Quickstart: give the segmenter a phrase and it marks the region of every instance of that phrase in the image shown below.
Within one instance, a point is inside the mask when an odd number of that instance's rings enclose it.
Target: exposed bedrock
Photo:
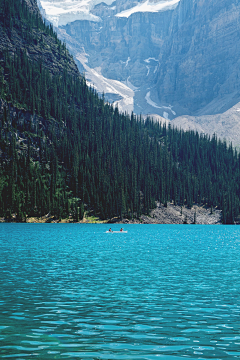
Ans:
[[[157,75],[157,83],[159,98],[163,101],[180,104],[188,109],[190,114],[213,114],[225,111],[237,103],[240,99],[239,87],[240,83],[240,29],[239,25],[240,5],[238,0],[181,0],[178,7],[175,11],[171,23],[169,35],[160,51],[160,63]]]
[[[65,40],[77,63],[80,70],[85,72],[87,80],[102,94],[103,90],[108,100],[117,104],[122,111],[133,111],[138,114],[156,114],[170,121],[178,117],[178,127],[184,116],[184,128],[198,129],[200,125],[203,131],[212,134],[213,130],[219,136],[234,141],[235,145],[240,145],[240,137],[230,135],[229,129],[239,127],[237,114],[234,118],[228,114],[237,113],[234,106],[240,102],[240,0],[170,0],[166,1],[124,0],[101,2],[96,0],[96,7],[92,0],[85,0],[89,5],[90,13],[99,21],[80,20],[74,21],[76,13],[71,19],[71,10],[67,9],[70,21],[66,25],[59,28],[59,35]],[[166,7],[160,11],[152,12],[148,9],[158,9],[160,4],[174,4],[170,8]],[[75,2],[61,0],[59,4],[66,4],[84,3],[79,0]],[[205,116],[220,114],[216,123],[216,117]],[[44,5],[47,1],[37,0]],[[51,7],[58,0],[49,3]]]
[[[78,21],[65,25],[66,32],[83,45],[86,52],[89,55],[88,62],[92,68],[100,66],[103,75],[109,78],[122,81],[126,80],[129,75],[135,86],[139,86],[145,81],[148,74],[147,63],[143,61],[150,57],[158,59],[160,49],[167,35],[172,11],[161,13],[137,13],[128,18],[109,17],[100,22]]]

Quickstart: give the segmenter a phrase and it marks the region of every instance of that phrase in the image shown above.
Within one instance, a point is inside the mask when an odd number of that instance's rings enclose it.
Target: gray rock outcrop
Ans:
[[[180,104],[187,109],[188,113],[193,115],[214,114],[226,111],[240,100],[240,94],[239,90],[240,82],[240,42],[239,38],[240,28],[239,24],[240,8],[239,0],[181,0],[178,7],[175,11],[172,19],[170,33],[168,37],[165,41],[160,53],[160,64],[157,76],[157,85],[159,98],[174,105],[175,103]]]
[[[124,11],[148,4],[158,4],[164,2],[137,0],[96,2],[96,6],[89,0],[91,7],[91,14],[100,21],[81,20],[71,21],[58,29],[59,35],[66,42],[76,61],[80,71],[84,72],[89,83],[101,93],[105,92],[105,99],[117,105],[121,111],[133,111],[138,114],[156,114],[179,125],[182,120],[184,127],[198,130],[210,134],[214,133],[221,137],[231,141],[236,145],[240,145],[240,135],[235,131],[238,127],[238,114],[232,116],[235,112],[234,106],[240,102],[240,27],[239,23],[240,11],[240,4],[238,0],[181,0],[172,7],[156,12],[140,11],[124,17],[118,16]],[[169,5],[174,0],[168,0]]]

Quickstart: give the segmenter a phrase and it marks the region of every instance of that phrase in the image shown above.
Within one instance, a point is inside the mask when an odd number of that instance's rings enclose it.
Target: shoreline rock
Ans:
[[[178,205],[174,205],[173,203],[167,203],[167,207],[157,202],[156,208],[151,211],[149,216],[145,215],[141,215],[139,219],[123,219],[115,218],[111,219],[101,220],[95,217],[84,217],[84,219],[78,222],[75,222],[71,217],[67,219],[57,219],[49,214],[46,215],[40,218],[35,217],[27,218],[26,223],[82,223],[86,224],[101,223],[105,223],[112,224],[110,223],[121,224],[191,224],[214,225],[218,225],[222,224],[221,220],[222,216],[222,211],[215,208],[209,208],[205,206],[195,205],[190,209],[186,207],[182,207]],[[14,213],[12,220],[0,218],[0,222],[18,222]]]
[[[213,225],[218,225],[222,224],[221,220],[222,216],[222,210],[212,209],[205,206],[195,205],[190,209],[186,207],[182,207],[171,203],[167,203],[167,207],[157,202],[157,207],[151,211],[150,216],[145,215],[141,215],[139,219],[135,219],[131,220],[125,219],[121,221],[116,221],[116,223],[131,224],[192,224]]]

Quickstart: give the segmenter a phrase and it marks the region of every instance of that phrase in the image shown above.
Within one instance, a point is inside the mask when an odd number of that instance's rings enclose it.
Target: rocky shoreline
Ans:
[[[168,202],[166,207],[159,203],[157,203],[157,207],[151,211],[150,216],[142,215],[139,220],[136,219],[119,221],[118,223],[128,223],[157,224],[195,224],[218,225],[222,224],[221,220],[222,216],[222,211],[214,208],[209,208],[205,206],[194,205],[191,209],[186,207],[182,207]]]
[[[159,203],[158,202],[156,208],[152,210],[149,216],[145,215],[141,215],[139,219],[121,219],[117,218],[102,220],[98,218],[91,216],[89,217],[87,216],[77,223],[87,223],[91,224],[96,223],[105,223],[128,224],[192,224],[221,225],[222,211],[214,208],[209,208],[205,206],[194,205],[191,209],[186,207],[182,207],[171,203],[167,203],[167,207]],[[76,223],[71,217],[67,219],[57,219],[49,214],[40,218],[34,217],[27,218],[26,221],[28,223]],[[18,222],[15,216],[13,214],[13,218],[9,220],[0,217],[0,222]]]

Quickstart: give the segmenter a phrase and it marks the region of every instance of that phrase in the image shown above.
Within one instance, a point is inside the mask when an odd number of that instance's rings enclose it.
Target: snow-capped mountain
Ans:
[[[142,12],[149,12],[151,13],[163,11],[175,9],[180,0],[173,0],[156,2],[152,2],[148,0],[142,3],[139,3],[135,6],[116,14],[115,16],[120,17],[128,17],[135,13]]]
[[[112,101],[123,111],[139,113],[155,113],[170,119],[175,116],[175,112],[169,104],[161,104],[156,96],[157,92],[154,88],[154,82],[159,64],[158,58],[161,46],[168,33],[173,11],[177,7],[180,0],[115,0],[81,0],[53,1],[38,0],[42,8],[43,15],[57,27],[61,37],[66,41],[74,56],[80,70],[85,72],[86,77],[90,84],[96,88],[100,93],[104,92],[107,100]]]
[[[91,11],[99,4],[112,5],[114,1],[115,4],[111,9],[117,11],[121,8],[126,9],[116,13],[115,16],[120,17],[128,17],[134,13],[141,12],[158,12],[173,9],[176,7],[180,0],[162,0],[158,1],[150,0],[146,0],[142,2],[141,0],[131,1],[125,1],[123,4],[121,1],[109,0],[48,0],[37,0],[39,4],[44,10],[46,18],[50,21],[56,26],[62,26],[77,20],[86,20],[93,21],[97,22],[102,20],[101,17],[94,15]]]
[[[102,0],[65,0],[60,1],[56,0],[47,1],[43,0],[38,0],[41,4],[41,5],[45,12],[46,18],[56,26],[62,26],[74,21],[79,20],[100,21],[101,19],[97,16],[91,13],[91,10],[98,4],[102,2]],[[114,0],[104,0],[104,4],[111,5]]]
[[[239,27],[240,9],[239,0],[117,0],[38,0],[43,15],[58,27],[59,36],[65,40],[77,63],[80,71],[84,72],[89,83],[101,93],[105,92],[105,98],[118,106],[120,110],[145,114],[156,114],[170,120],[182,115],[191,115],[191,122],[189,117],[184,118],[184,125],[194,129],[194,116],[198,116],[196,124],[203,120],[202,116],[226,112],[240,101],[240,49]],[[221,128],[221,137],[228,133],[225,115]],[[208,117],[204,124],[204,133],[211,121]]]

